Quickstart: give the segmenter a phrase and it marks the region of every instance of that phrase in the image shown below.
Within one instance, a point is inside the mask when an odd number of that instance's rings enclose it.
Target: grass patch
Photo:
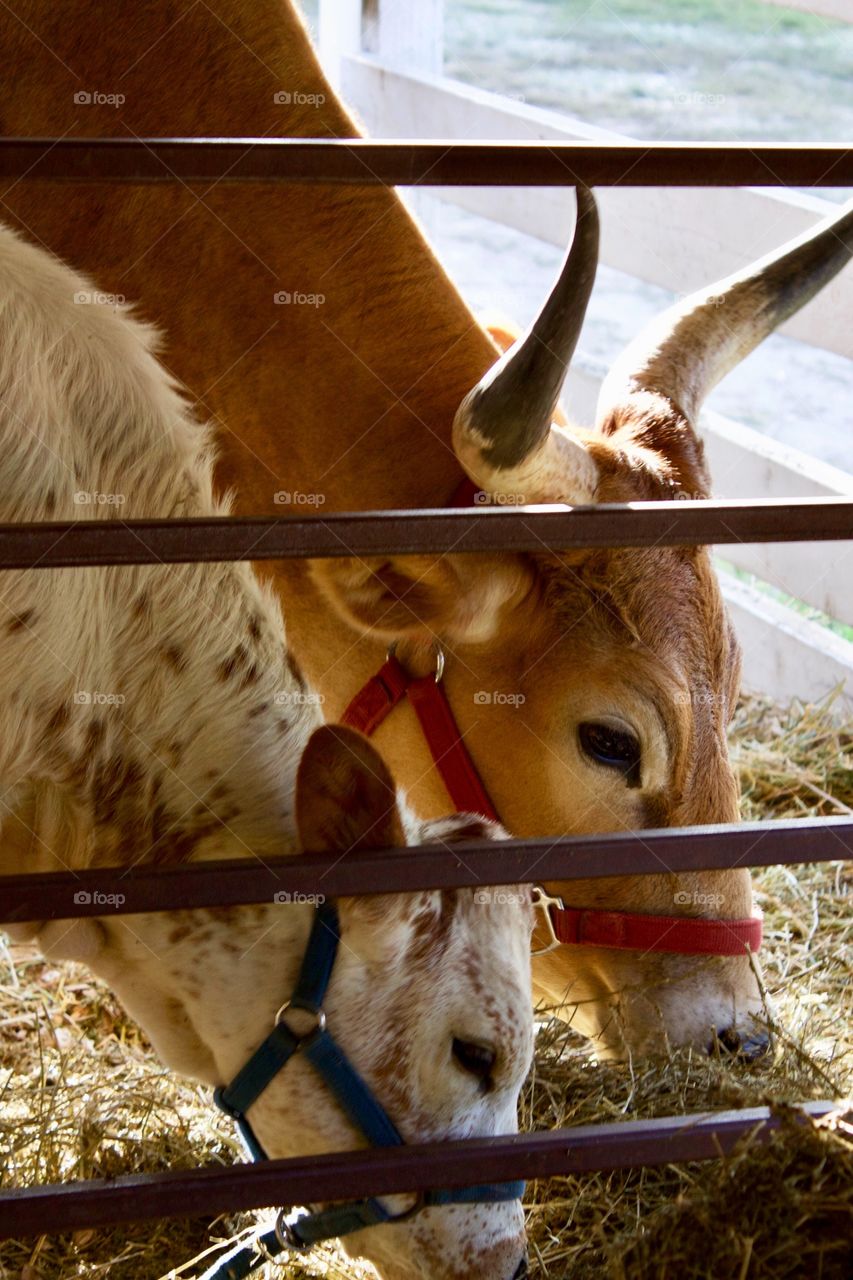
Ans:
[[[549,0],[448,0],[445,12],[445,70],[448,75],[474,85],[568,113],[596,125],[648,139],[789,139],[844,140],[853,133],[853,107],[849,71],[853,56],[853,26],[749,0]]]

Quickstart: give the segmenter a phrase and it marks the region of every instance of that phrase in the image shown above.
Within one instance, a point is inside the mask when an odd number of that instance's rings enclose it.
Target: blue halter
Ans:
[[[402,1136],[327,1029],[323,1003],[336,957],[340,936],[337,912],[330,902],[316,907],[313,924],[296,987],[290,1001],[280,1010],[273,1030],[230,1083],[215,1090],[214,1099],[218,1107],[235,1120],[249,1157],[256,1162],[268,1158],[245,1115],[249,1108],[297,1051],[311,1063],[354,1125],[374,1147],[404,1145]],[[501,1202],[520,1198],[524,1189],[523,1181],[425,1192],[411,1209],[395,1215],[373,1197],[342,1204],[286,1222],[282,1208],[274,1228],[248,1245],[239,1245],[205,1272],[201,1280],[241,1280],[269,1260],[287,1249],[307,1251],[320,1241],[340,1237],[367,1227],[406,1219],[426,1206]],[[282,1019],[289,1009],[301,1009],[314,1017],[316,1023],[308,1033],[299,1036]]]

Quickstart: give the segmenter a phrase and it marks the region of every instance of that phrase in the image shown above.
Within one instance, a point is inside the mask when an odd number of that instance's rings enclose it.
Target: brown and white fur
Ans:
[[[419,826],[401,812],[389,773],[372,746],[351,731],[318,727],[321,710],[286,650],[279,603],[246,563],[6,572],[0,587],[0,864],[6,873],[279,854],[308,845],[342,853],[363,843],[402,845],[409,839],[482,834],[482,824],[469,818]],[[213,497],[209,440],[154,357],[155,335],[118,307],[84,301],[91,284],[5,228],[0,228],[0,521],[219,515],[227,508]],[[512,1131],[532,1043],[529,949],[531,912],[526,895],[483,905],[470,891],[341,901],[342,942],[327,998],[329,1026],[408,1141]],[[14,927],[15,937],[36,939],[47,956],[84,961],[110,984],[169,1066],[212,1085],[230,1080],[267,1033],[293,985],[311,921],[311,905],[270,903],[254,907],[133,915],[47,921]],[[404,1225],[362,1232],[348,1247],[373,1261],[385,1278],[511,1277],[523,1262],[521,1205],[515,1204],[433,1209]],[[296,1061],[271,1084],[249,1114],[261,1141],[273,1157],[361,1145],[311,1069]],[[473,1074],[454,1054],[454,1040],[482,1046],[495,1060]],[[117,874],[116,891],[133,892]],[[308,744],[297,788],[297,762]]]
[[[465,474],[494,496],[605,502],[706,496],[710,491],[696,418],[695,384],[715,380],[756,338],[754,319],[777,314],[764,292],[800,303],[813,272],[794,262],[744,294],[717,282],[705,304],[651,335],[655,352],[636,354],[594,432],[548,435],[548,450],[516,450],[519,435],[536,444],[527,402],[502,415],[503,457],[484,457],[456,411],[496,359],[495,345],[467,308],[393,189],[268,183],[48,183],[29,174],[2,193],[5,213],[25,234],[95,275],[100,287],[136,300],[168,333],[167,361],[219,428],[216,473],[239,515],[280,514],[279,490],[318,495],[323,505],[300,507],[300,513],[445,506]],[[309,565],[293,559],[264,566],[287,610],[290,648],[333,720],[382,663],[389,639],[418,675],[430,669],[436,639],[447,652],[446,690],[465,741],[506,827],[519,837],[735,821],[739,810],[725,736],[738,687],[738,653],[706,550],[659,547],[556,555],[380,557]],[[359,128],[323,75],[294,0],[206,0],[200,3],[77,0],[71,8],[46,0],[19,0],[0,9],[0,41],[12,72],[0,86],[0,122],[6,135],[34,137],[353,137]],[[717,1028],[730,1041],[751,1036],[761,1000],[751,958],[696,958],[567,946],[534,961],[536,992],[577,1009],[576,1021],[607,1053],[664,1049],[669,1042],[706,1046]],[[740,918],[753,907],[747,871],[660,875],[549,884],[573,906]],[[445,812],[448,798],[412,710],[404,707],[387,718],[375,739],[418,814],[428,818]],[[592,720],[634,736],[642,755],[635,786],[582,750],[579,728]],[[279,289],[325,297],[321,307],[274,304]],[[570,298],[584,293],[573,275],[565,282]]]

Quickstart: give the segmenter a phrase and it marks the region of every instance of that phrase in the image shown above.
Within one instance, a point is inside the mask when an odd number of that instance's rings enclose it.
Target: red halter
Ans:
[[[457,811],[479,814],[495,821],[500,820],[464,743],[441,681],[442,657],[435,673],[418,679],[408,674],[390,651],[383,666],[354,697],[341,718],[342,723],[370,736],[404,697],[408,698],[419,720],[433,759]]]
[[[357,692],[340,720],[370,737],[390,713],[406,696],[419,720],[432,756],[456,811],[476,813],[498,822],[498,815],[463,740],[442,684],[444,657],[440,652],[436,672],[424,677],[412,677],[397,660],[392,647],[381,669]],[[570,907],[538,887],[537,903],[543,910],[552,941],[545,952],[561,944],[697,955],[735,956],[758,951],[762,938],[762,916],[734,920],[652,915]],[[453,495],[452,506],[473,506],[478,489],[466,479]]]

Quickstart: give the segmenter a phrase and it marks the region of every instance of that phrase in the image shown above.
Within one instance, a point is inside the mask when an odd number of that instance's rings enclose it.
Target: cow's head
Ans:
[[[407,1143],[516,1132],[518,1096],[532,1057],[533,1025],[529,959],[533,909],[527,889],[467,890],[337,900],[341,937],[324,1005],[328,1028]],[[93,920],[50,922],[39,937],[50,956],[84,960],[111,985],[169,1066],[216,1086],[232,1081],[272,1029],[279,1010],[292,994],[314,916],[312,905],[292,903]],[[420,824],[398,804],[394,784],[380,756],[366,739],[346,728],[322,727],[311,737],[300,765],[295,799],[302,846],[343,856],[362,847],[505,836],[501,828],[469,814]],[[404,1222],[365,1229],[344,1242],[351,1254],[369,1258],[386,1280],[506,1280],[526,1273],[522,1209],[518,1201],[427,1208]],[[297,1052],[246,1113],[255,1133],[271,1159],[366,1146],[309,1063]],[[414,1206],[415,1196],[394,1195],[381,1200],[396,1215]],[[317,1020],[292,1009],[285,1020],[300,1035]]]
[[[355,623],[396,641],[404,663],[423,672],[436,642],[447,651],[446,691],[465,739],[505,825],[516,835],[529,836],[735,821],[739,798],[727,751],[726,732],[739,688],[739,652],[705,548],[659,547],[523,555],[422,557],[326,562],[315,569],[331,598]],[[840,269],[853,250],[853,211],[758,264],[673,308],[631,345],[604,383],[595,430],[565,429],[554,424],[556,403],[580,330],[595,273],[599,226],[592,196],[581,190],[575,239],[555,289],[535,323],[466,396],[456,415],[452,444],[465,473],[490,502],[583,504],[708,497],[711,489],[696,420],[705,395],[728,370]],[[748,955],[700,960],[683,956],[562,947],[534,964],[535,986],[553,1000],[567,999],[579,1025],[608,1051],[659,1049],[669,1042],[710,1046],[716,1032],[729,1048],[750,1039],[761,1004],[755,962]],[[571,904],[665,915],[744,918],[753,910],[747,871],[673,875],[567,883],[558,889]],[[416,805],[433,812],[437,793],[417,788],[424,761],[414,717],[400,718],[380,739],[389,758],[418,760],[414,776],[402,776]]]

